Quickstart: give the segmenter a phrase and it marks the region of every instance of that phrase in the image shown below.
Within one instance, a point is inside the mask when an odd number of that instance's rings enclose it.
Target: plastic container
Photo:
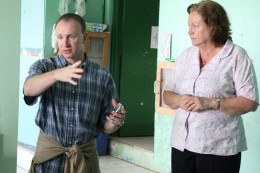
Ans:
[[[99,156],[106,155],[108,152],[108,138],[109,140],[108,135],[109,134],[103,133],[96,139],[96,143],[97,151]]]
[[[87,22],[86,23],[86,31],[98,32],[102,32],[106,30],[107,26],[106,24],[95,23]]]

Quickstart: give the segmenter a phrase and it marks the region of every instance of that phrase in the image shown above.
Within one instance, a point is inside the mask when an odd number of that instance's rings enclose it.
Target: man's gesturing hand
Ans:
[[[77,82],[72,79],[74,78],[78,78],[78,79],[82,77],[84,70],[81,68],[78,67],[80,66],[82,62],[80,61],[77,62],[67,67],[55,70],[55,76],[56,80],[70,83],[73,85],[77,85]]]

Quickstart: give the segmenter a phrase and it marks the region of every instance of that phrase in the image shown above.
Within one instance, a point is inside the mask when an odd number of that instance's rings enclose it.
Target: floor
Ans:
[[[146,169],[132,164],[127,162],[113,157],[108,155],[104,155],[106,156],[99,156],[100,163],[101,173],[154,173],[153,171],[149,170]],[[17,173],[27,173],[28,171],[18,166],[17,167]]]
[[[99,156],[100,165],[101,173],[155,173],[155,172],[139,166],[133,164],[123,160],[113,157],[109,155],[104,155],[106,156]],[[18,147],[18,152],[17,157],[18,155],[17,168],[17,173],[27,173],[30,165],[29,165],[34,153],[33,153],[32,149],[28,148],[28,146],[24,147],[26,146],[19,144]],[[122,142],[127,143],[136,147],[144,148],[153,151],[153,137],[149,138],[144,139],[146,140],[140,140],[140,138],[125,138],[117,139]]]
[[[116,140],[121,142],[132,146],[137,148],[144,149],[149,151],[154,152],[154,137],[152,136],[150,137],[112,137],[112,139]]]

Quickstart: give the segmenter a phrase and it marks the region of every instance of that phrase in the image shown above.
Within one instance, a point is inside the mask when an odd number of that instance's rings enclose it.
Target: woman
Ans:
[[[241,152],[247,149],[246,141],[243,123],[241,115],[257,109],[259,101],[257,85],[253,65],[245,50],[232,42],[230,23],[225,10],[221,5],[213,1],[205,0],[195,4],[191,4],[187,9],[189,15],[188,19],[189,29],[188,33],[191,39],[193,46],[184,50],[178,58],[175,64],[174,74],[164,90],[164,102],[173,109],[176,109],[176,116],[174,120],[171,139],[172,155],[172,173],[238,173],[240,168]]]

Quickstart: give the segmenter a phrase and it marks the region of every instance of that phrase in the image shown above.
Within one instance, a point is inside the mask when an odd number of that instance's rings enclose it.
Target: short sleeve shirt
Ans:
[[[106,116],[110,114],[113,109],[112,102],[112,98],[118,99],[117,96],[117,92],[112,78],[109,72],[102,67],[86,59],[86,60],[82,67],[85,71],[81,79],[72,79],[79,83],[75,86],[66,82],[57,82],[45,91],[40,97],[39,109],[35,120],[37,125],[47,134],[60,142],[63,146],[68,147],[72,146],[74,144],[81,144],[98,136],[102,132],[104,124],[106,120]],[[41,59],[35,62],[30,68],[29,73],[29,77],[51,71],[68,66],[69,65],[62,56],[56,56],[49,58]],[[28,105],[36,103],[37,97],[24,97]]]
[[[220,52],[201,69],[200,70],[199,50],[197,47],[193,46],[183,51],[176,61],[172,78],[167,85],[165,90],[169,90],[181,95],[185,94],[208,98],[230,98],[240,96],[250,99],[259,103],[259,99],[256,78],[252,62],[244,49],[236,45],[230,40],[228,40]],[[225,113],[218,110],[211,110],[196,112],[188,112],[178,108],[176,111],[176,116],[174,119],[171,140],[171,146],[182,151],[186,149],[193,152],[205,154],[224,155],[233,155],[238,153],[247,149],[247,145],[246,140],[243,122],[241,115],[236,116]]]

